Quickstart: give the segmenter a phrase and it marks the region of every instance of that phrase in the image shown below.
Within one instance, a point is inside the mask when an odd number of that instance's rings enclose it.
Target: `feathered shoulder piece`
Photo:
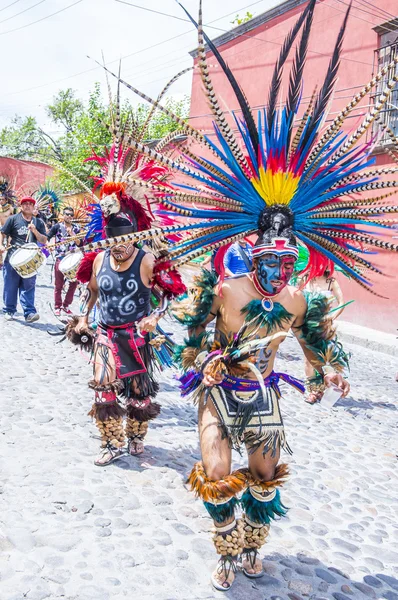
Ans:
[[[202,324],[206,319],[210,313],[211,308],[215,294],[215,288],[218,278],[216,274],[211,271],[202,269],[201,274],[194,278],[193,284],[187,296],[173,303],[171,310],[172,314],[177,320],[190,328],[194,328]]]
[[[349,356],[344,350],[341,343],[337,338],[336,330],[334,326],[330,313],[331,307],[331,300],[320,294],[303,291],[307,304],[307,309],[304,322],[301,328],[301,333],[308,349],[314,352],[321,366],[330,365],[337,372],[341,372],[349,367]]]

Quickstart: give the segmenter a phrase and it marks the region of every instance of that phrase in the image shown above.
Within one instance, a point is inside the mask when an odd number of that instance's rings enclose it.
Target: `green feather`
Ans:
[[[322,364],[323,356],[328,352],[332,351],[330,365],[338,365],[344,368],[348,368],[349,364],[349,355],[344,350],[336,335],[329,339],[332,325],[331,321],[327,317],[330,312],[330,301],[322,294],[303,291],[307,304],[307,309],[305,319],[301,328],[302,336],[306,343],[306,346],[315,354]]]
[[[193,304],[193,310],[189,313],[184,311],[183,316],[174,310],[172,312],[174,317],[181,323],[191,328],[197,327],[203,323],[209,315],[215,294],[214,289],[218,281],[218,276],[214,272],[203,269],[201,273],[195,281],[195,286],[200,289],[197,300]],[[175,304],[178,305],[178,299]]]
[[[273,331],[283,329],[284,325],[290,322],[293,317],[294,316],[290,313],[278,302],[274,303],[271,311],[264,310],[261,300],[256,299],[250,301],[247,305],[242,308],[241,312],[246,314],[245,319],[246,323],[255,320],[255,325],[261,328],[266,328],[268,334],[272,333]]]
[[[180,368],[184,371],[183,364],[183,352],[188,348],[200,349],[205,346],[203,340],[208,341],[211,334],[205,331],[197,335],[192,335],[187,338],[184,338],[184,343],[180,345],[176,345],[174,350],[173,359],[176,364]]]

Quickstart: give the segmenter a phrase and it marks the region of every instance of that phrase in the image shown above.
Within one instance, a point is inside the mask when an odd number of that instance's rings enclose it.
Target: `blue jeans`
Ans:
[[[17,307],[18,291],[19,293],[19,298],[24,314],[25,319],[28,315],[36,313],[36,311],[34,304],[35,297],[36,275],[29,278],[22,278],[14,269],[6,259],[3,268],[4,283],[3,296],[3,313],[15,314]]]

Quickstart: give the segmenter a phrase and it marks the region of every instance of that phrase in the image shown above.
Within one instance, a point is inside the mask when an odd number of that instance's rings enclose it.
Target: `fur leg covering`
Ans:
[[[130,400],[127,406],[127,416],[131,419],[133,419],[141,422],[145,422],[156,418],[159,414],[161,410],[161,407],[158,403],[154,402],[148,397],[143,400]]]
[[[104,422],[111,418],[116,419],[125,416],[125,411],[118,402],[117,395],[124,384],[119,380],[104,385],[98,384],[93,380],[88,383],[89,387],[95,391],[95,401],[88,415],[102,422]]]
[[[247,469],[240,469],[232,473],[221,480],[214,481],[207,477],[202,462],[197,462],[193,468],[188,478],[187,482],[198,497],[199,497],[205,502],[217,503],[217,501],[224,501],[230,499],[243,491],[247,486]]]
[[[123,385],[119,379],[113,382],[105,385],[96,384],[94,380],[89,382],[89,387],[95,390],[95,401],[88,415],[95,419],[98,428],[101,436],[101,442],[102,448],[110,445],[116,448],[124,447],[125,437],[123,425],[123,418],[125,411],[118,402],[117,395]]]

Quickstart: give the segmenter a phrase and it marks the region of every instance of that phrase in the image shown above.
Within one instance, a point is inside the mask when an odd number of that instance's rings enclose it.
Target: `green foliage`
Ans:
[[[92,175],[98,174],[98,164],[83,161],[95,152],[102,154],[105,147],[111,145],[111,135],[105,125],[110,123],[109,106],[102,98],[100,86],[97,82],[86,103],[76,97],[72,89],[61,90],[46,107],[46,111],[53,124],[63,129],[55,139],[40,128],[34,117],[14,117],[10,125],[0,130],[0,155],[21,159],[29,159],[52,163],[59,162],[76,177],[92,188]],[[158,139],[177,129],[178,125],[158,110],[153,117],[144,135],[144,141]],[[143,103],[134,107],[126,100],[121,108],[122,122],[130,115],[141,126],[145,121],[151,107]],[[182,118],[186,118],[188,114],[188,98],[178,101],[169,97],[162,104]],[[57,174],[58,183],[62,191],[79,191],[77,181],[65,171],[58,169]]]
[[[252,19],[254,15],[248,11],[247,11],[245,15],[242,18],[238,13],[236,16],[234,20],[232,21],[231,22],[232,25],[237,26],[247,22]]]
[[[36,119],[29,116],[25,117],[15,116],[11,121],[10,125],[5,127],[0,130],[0,155],[20,159],[32,159],[36,156],[46,152],[46,144],[42,138]]]

